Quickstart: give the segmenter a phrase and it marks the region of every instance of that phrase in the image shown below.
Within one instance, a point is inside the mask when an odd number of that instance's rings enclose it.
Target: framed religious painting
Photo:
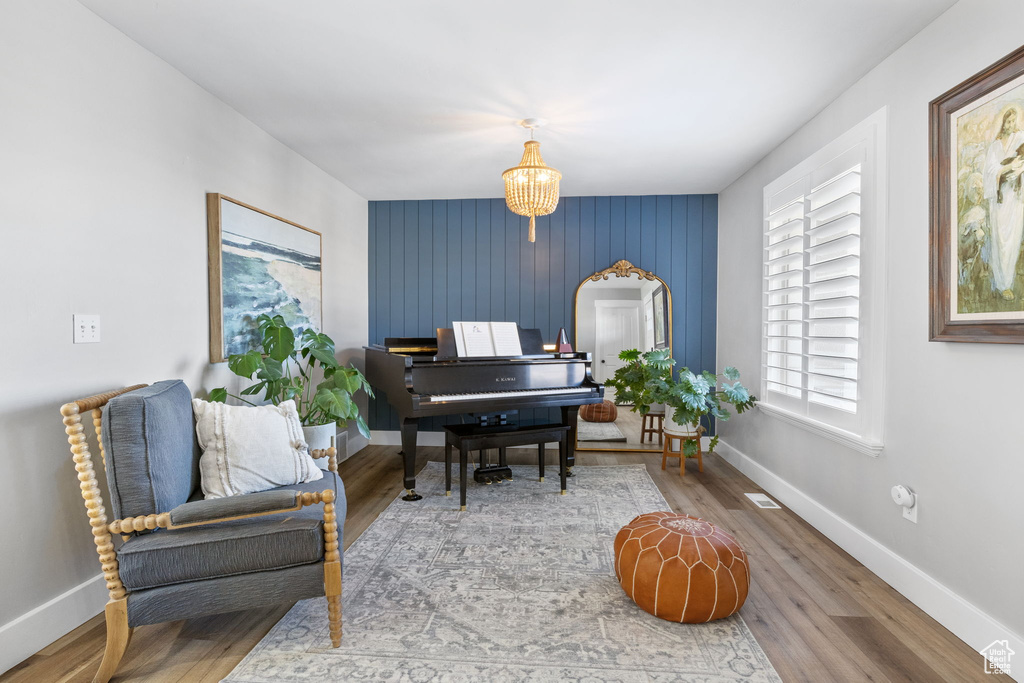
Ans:
[[[1024,343],[1024,154],[1024,46],[946,93],[930,103],[930,340],[995,343]]]
[[[259,345],[257,318],[261,314],[282,315],[293,331],[302,328],[322,329],[321,234],[297,224],[220,194],[208,193],[207,200],[209,255],[210,342],[210,360],[214,363],[225,361],[232,354],[243,354]]]

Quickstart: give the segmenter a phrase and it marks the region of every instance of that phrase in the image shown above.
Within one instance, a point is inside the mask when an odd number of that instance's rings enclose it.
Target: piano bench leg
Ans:
[[[451,497],[451,482],[452,448],[452,444],[446,441],[445,446],[445,458],[446,496]]]
[[[544,482],[545,478],[545,450],[544,448],[545,444],[541,443],[538,446],[539,477],[539,482]]]
[[[566,483],[567,473],[567,458],[568,446],[565,440],[559,440],[559,465],[561,489],[561,495],[566,495],[567,481]]]
[[[466,511],[467,493],[467,479],[468,457],[468,451],[463,447],[459,447],[460,463],[460,511]]]

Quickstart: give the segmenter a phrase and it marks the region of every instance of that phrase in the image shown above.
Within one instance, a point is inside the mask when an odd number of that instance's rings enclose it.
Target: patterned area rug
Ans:
[[[578,423],[577,434],[577,441],[625,442],[626,438],[614,422],[588,422],[581,419]]]
[[[561,496],[554,466],[542,484],[534,467],[513,467],[515,480],[498,486],[469,483],[468,512],[458,512],[458,496],[444,497],[443,464],[430,462],[418,476],[417,489],[425,498],[413,504],[396,499],[344,554],[343,641],[339,649],[330,648],[325,598],[298,602],[225,680],[240,683],[267,683],[281,681],[506,682],[521,681],[650,682],[689,681],[711,683],[731,681],[778,682],[779,678],[740,616],[706,624],[694,625],[665,622],[641,610],[623,593],[613,574],[613,539],[618,530],[640,513],[670,508],[643,466],[575,467],[567,496]]]

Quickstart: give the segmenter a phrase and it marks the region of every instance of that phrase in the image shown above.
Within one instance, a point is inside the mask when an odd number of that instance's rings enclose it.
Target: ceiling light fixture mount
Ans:
[[[520,122],[521,126],[531,130],[531,139],[524,143],[525,150],[519,165],[504,171],[502,175],[505,185],[505,197],[508,208],[516,214],[530,217],[528,241],[535,242],[535,217],[551,214],[557,206],[561,173],[545,164],[539,150],[540,143],[533,139],[534,130],[545,124],[544,119],[528,118]]]

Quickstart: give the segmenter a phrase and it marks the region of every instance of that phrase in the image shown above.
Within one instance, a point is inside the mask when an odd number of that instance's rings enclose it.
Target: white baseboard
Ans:
[[[101,573],[0,627],[0,675],[103,611],[105,605],[109,598],[104,579]]]
[[[922,570],[877,541],[751,458],[723,441],[716,450],[723,458],[814,527],[971,647],[979,651],[997,640],[1008,640],[1010,649],[1024,653],[1024,639]]]
[[[346,443],[346,451],[339,460],[340,463],[344,461],[370,444],[370,440],[357,433],[354,436],[350,433]]]

